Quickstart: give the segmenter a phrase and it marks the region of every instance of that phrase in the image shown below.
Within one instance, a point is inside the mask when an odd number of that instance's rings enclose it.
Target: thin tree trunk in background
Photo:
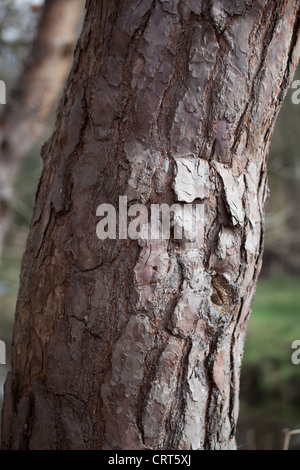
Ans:
[[[75,55],[75,62],[59,112],[53,137],[43,148],[44,167],[23,264],[14,331],[12,369],[6,381],[2,427],[2,449],[230,449],[235,447],[234,438],[238,413],[239,379],[245,332],[262,257],[264,209],[267,192],[266,160],[274,122],[298,61],[299,3],[293,0],[253,1],[214,0],[210,2],[149,0],[103,1],[88,0],[84,28]],[[203,208],[203,220],[197,228],[204,233],[203,245],[189,251],[181,241],[99,240],[96,235],[96,207],[104,202],[117,205],[121,195],[127,195],[129,204],[198,203]]]
[[[3,111],[0,117],[0,255],[2,250],[3,241],[10,224],[12,189],[18,171],[23,160],[36,141],[41,135],[47,120],[58,98],[71,66],[79,22],[83,14],[84,0],[46,0],[38,28],[36,37],[33,43],[32,50],[22,73],[9,99],[8,105],[2,107]]]

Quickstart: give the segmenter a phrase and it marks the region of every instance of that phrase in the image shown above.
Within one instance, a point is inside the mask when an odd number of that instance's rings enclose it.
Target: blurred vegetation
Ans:
[[[265,256],[263,272],[259,282],[247,335],[242,373],[241,394],[241,414],[239,427],[238,440],[244,448],[249,444],[258,448],[282,448],[282,427],[300,427],[300,409],[297,402],[300,392],[300,366],[293,365],[291,361],[291,345],[293,341],[300,338],[300,291],[299,287],[300,275],[300,160],[299,156],[300,138],[300,107],[292,104],[291,97],[293,90],[289,90],[285,102],[278,119],[272,143],[269,164],[269,183],[271,194],[266,213],[266,229]],[[24,164],[15,185],[14,196],[14,213],[13,222],[6,243],[0,268],[0,337],[10,345],[14,311],[18,289],[20,267],[34,204],[35,194],[42,166],[40,151],[41,142],[37,142]],[[31,2],[22,2],[23,6],[16,0],[2,0],[0,19],[0,79],[9,80],[8,84],[17,77],[29,47],[37,19],[28,6]],[[28,21],[24,21],[24,8],[26,8]],[[300,449],[300,443],[295,438],[294,445]],[[47,136],[51,134],[51,124],[48,125]],[[19,35],[13,33],[13,29],[19,30]],[[294,79],[300,78],[300,69]]]
[[[14,187],[13,212],[13,217],[11,227],[6,241],[1,264],[0,265],[0,294],[1,304],[0,311],[1,315],[0,324],[0,333],[2,333],[3,323],[11,325],[13,320],[13,313],[15,306],[16,298],[18,291],[20,267],[22,255],[24,251],[32,215],[37,187],[42,168],[42,162],[40,156],[40,142],[38,142],[35,147],[28,156],[23,165]]]
[[[300,384],[300,366],[294,365],[291,360],[292,352],[291,345],[294,339],[300,339],[300,325],[299,316],[300,294],[299,286],[300,278],[284,275],[262,279],[259,282],[251,319],[248,327],[242,373],[242,398],[253,408],[257,408],[257,414],[263,405],[264,414],[274,415],[276,413],[284,418],[293,420],[300,425],[300,410],[299,406]]]
[[[300,409],[299,405],[300,387],[300,365],[294,365],[291,360],[292,353],[291,344],[296,339],[300,339],[299,307],[300,303],[299,277],[282,273],[271,277],[262,277],[259,282],[246,337],[245,350],[242,369],[240,414],[237,437],[238,444],[244,449],[282,449],[284,437],[283,428],[295,429],[300,428]],[[300,450],[300,436],[296,435],[291,441],[290,449]]]
[[[300,275],[300,191],[300,105],[292,104],[292,94],[295,90],[290,87],[276,123],[275,130],[271,145],[268,169],[270,193],[270,198],[266,210],[266,228],[265,255],[263,272],[271,273],[284,271]],[[294,80],[300,79],[300,67],[298,67]]]
[[[14,82],[21,72],[26,58],[30,50],[31,44],[35,34],[36,28],[40,13],[38,6],[42,4],[42,0],[37,1],[25,0],[1,0],[0,17],[0,79],[4,80],[7,86],[9,92]]]

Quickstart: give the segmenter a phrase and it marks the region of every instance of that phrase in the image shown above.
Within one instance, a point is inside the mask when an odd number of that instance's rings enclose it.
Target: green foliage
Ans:
[[[294,340],[300,340],[300,323],[299,319],[300,299],[299,278],[281,275],[269,278],[261,278],[258,284],[257,292],[249,325],[246,341],[242,372],[242,391],[241,398],[258,408],[264,406],[274,415],[292,416],[300,422],[300,411],[298,405],[298,400],[300,389],[300,365],[294,365],[291,360],[292,350],[291,345]]]
[[[267,205],[266,218],[266,238],[265,242],[266,252],[276,260],[276,265],[283,269],[287,269],[292,272],[300,274],[300,220],[299,216],[300,198],[300,170],[299,147],[300,109],[300,104],[296,105],[292,103],[292,95],[296,89],[289,88],[284,103],[277,119],[274,134],[272,140],[268,165],[268,170],[270,193],[270,199]],[[300,80],[300,69],[299,67],[293,80]]]

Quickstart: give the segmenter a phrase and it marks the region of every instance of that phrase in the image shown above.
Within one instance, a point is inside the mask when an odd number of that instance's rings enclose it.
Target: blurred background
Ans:
[[[284,429],[295,430],[300,429],[300,365],[293,365],[291,358],[293,341],[300,340],[300,146],[300,105],[293,104],[292,95],[295,90],[289,89],[278,119],[271,147],[269,163],[269,184],[271,195],[267,205],[265,250],[263,270],[259,281],[246,341],[242,372],[240,416],[237,435],[237,443],[240,450],[283,449]],[[37,186],[42,167],[40,152],[41,145],[52,133],[55,117],[54,110],[62,88],[58,86],[56,95],[51,97],[50,104],[40,119],[38,132],[33,126],[26,136],[23,124],[21,135],[30,150],[26,150],[17,160],[18,171],[11,186],[5,187],[6,200],[2,202],[0,190],[0,206],[7,206],[11,215],[6,226],[0,268],[0,339],[5,341],[7,346],[7,366],[0,365],[0,406],[2,405],[3,385],[10,361],[10,350],[13,320],[18,289],[21,260],[29,228]],[[19,93],[23,83],[28,83],[28,77],[24,77],[38,54],[32,52],[32,43],[38,35],[38,27],[44,7],[44,0],[2,0],[0,8],[0,77],[7,85],[7,105],[0,105],[0,141],[2,148],[6,113],[14,113],[25,102],[30,103],[26,90]],[[78,0],[77,25],[69,34],[73,34],[74,44],[80,30],[82,15]],[[291,435],[290,448],[300,450],[300,434]],[[64,60],[68,55],[69,67],[72,61],[72,46],[64,51]],[[35,104],[28,118],[33,120],[40,111]],[[0,163],[0,186],[7,179]],[[300,79],[300,68],[294,79]],[[49,91],[45,84],[44,89],[45,97]],[[0,146],[0,162],[3,157]],[[31,74],[29,82],[35,78]],[[35,48],[40,47],[37,41]]]

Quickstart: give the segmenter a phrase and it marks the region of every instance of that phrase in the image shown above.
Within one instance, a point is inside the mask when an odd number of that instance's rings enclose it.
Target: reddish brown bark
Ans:
[[[262,255],[264,207],[267,192],[266,163],[271,133],[286,89],[290,82],[299,56],[299,3],[291,0],[265,1],[215,0],[211,2],[185,1],[91,1],[87,2],[87,17],[75,57],[75,62],[59,112],[54,136],[43,148],[44,168],[23,264],[14,332],[12,370],[6,382],[1,445],[5,449],[233,449],[238,409],[239,380],[244,338]],[[98,240],[96,236],[96,207],[102,203],[118,204],[119,195],[126,195],[130,203],[199,203],[203,208],[204,243],[195,250],[186,250],[185,244],[177,241]]]
[[[26,155],[43,131],[46,121],[59,97],[71,65],[79,21],[83,14],[84,0],[46,0],[35,39],[32,46],[32,50],[21,75],[0,117],[0,255],[2,250],[3,240],[9,227],[12,187],[21,164]]]

